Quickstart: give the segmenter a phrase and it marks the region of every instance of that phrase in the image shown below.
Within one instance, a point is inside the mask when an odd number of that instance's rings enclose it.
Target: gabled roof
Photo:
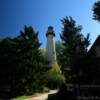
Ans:
[[[99,35],[93,44],[88,52],[88,54],[90,54],[94,51],[94,47],[98,45],[100,45],[100,35]]]

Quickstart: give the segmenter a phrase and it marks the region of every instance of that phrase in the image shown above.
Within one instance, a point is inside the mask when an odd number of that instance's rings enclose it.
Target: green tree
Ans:
[[[100,1],[98,1],[94,3],[93,8],[93,19],[99,21],[100,23]]]
[[[61,60],[62,58],[61,62],[62,60],[61,67],[63,72],[66,77],[67,81],[70,80],[70,82],[72,81],[72,77],[73,77],[77,70],[76,66],[75,66],[79,60],[80,59],[86,55],[87,53],[87,47],[88,47],[90,43],[89,38],[89,34],[87,34],[87,37],[84,37],[82,33],[81,34],[82,26],[77,26],[75,20],[72,19],[72,17],[65,17],[65,19],[64,17],[62,21],[61,19],[63,26],[63,28],[61,36],[62,42],[64,47],[63,52],[61,58],[62,56]]]
[[[47,64],[46,66],[44,58],[40,50],[40,45],[38,38],[38,33],[35,32],[31,26],[27,27],[26,25],[24,29],[24,30],[20,32],[21,34],[17,37],[13,39],[9,38],[6,38],[0,41],[0,96],[8,96],[5,94],[12,96],[20,94],[29,94],[34,92],[37,91],[41,90],[41,89],[45,84],[45,74],[48,69]]]
[[[40,50],[44,58],[45,58],[46,50],[45,48],[40,48]]]
[[[40,78],[39,74],[41,74],[43,66],[42,63],[44,62],[42,62],[43,60],[40,50],[39,51],[40,44],[38,40],[38,33],[35,32],[32,28],[33,27],[26,27],[25,25],[24,31],[21,31],[21,35],[14,40],[19,44],[18,46],[19,54],[18,52],[19,56],[18,60],[20,61],[19,65],[18,65],[21,70],[20,71],[19,75],[23,74],[22,75],[22,77],[20,81],[22,82],[19,82],[24,84],[20,84],[22,85],[20,86],[24,88],[23,91],[27,91],[27,92],[31,90],[32,92],[36,90],[36,85],[35,87],[36,83],[38,87],[39,83],[39,78]],[[27,90],[24,90],[25,89]]]
[[[57,62],[60,66],[62,62],[62,57],[61,56],[63,52],[64,47],[61,41],[56,41],[55,45],[56,49]]]

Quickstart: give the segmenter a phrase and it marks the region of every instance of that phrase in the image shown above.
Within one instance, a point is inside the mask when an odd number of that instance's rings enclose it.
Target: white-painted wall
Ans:
[[[54,36],[50,34],[48,34],[47,39],[46,53],[46,57],[47,61],[49,61],[51,64],[56,63],[56,54],[55,45]]]

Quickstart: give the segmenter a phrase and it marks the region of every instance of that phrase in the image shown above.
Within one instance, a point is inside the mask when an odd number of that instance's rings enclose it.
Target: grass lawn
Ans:
[[[19,96],[18,97],[11,99],[14,100],[19,100],[30,99],[28,98],[39,96],[41,94],[49,92],[50,91],[45,91],[47,92],[35,93],[34,94],[27,96],[29,95]]]
[[[32,96],[19,96],[19,97],[12,99],[15,100],[22,100],[30,98]]]
[[[34,93],[34,94],[27,96],[28,95],[20,96],[19,96],[15,98],[12,99],[14,100],[21,100],[28,99],[32,97],[38,96],[42,93]]]

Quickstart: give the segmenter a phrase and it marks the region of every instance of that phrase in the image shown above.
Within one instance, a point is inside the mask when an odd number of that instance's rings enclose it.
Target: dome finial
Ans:
[[[49,26],[47,31],[46,36],[51,35],[55,36],[55,34],[52,26]]]

